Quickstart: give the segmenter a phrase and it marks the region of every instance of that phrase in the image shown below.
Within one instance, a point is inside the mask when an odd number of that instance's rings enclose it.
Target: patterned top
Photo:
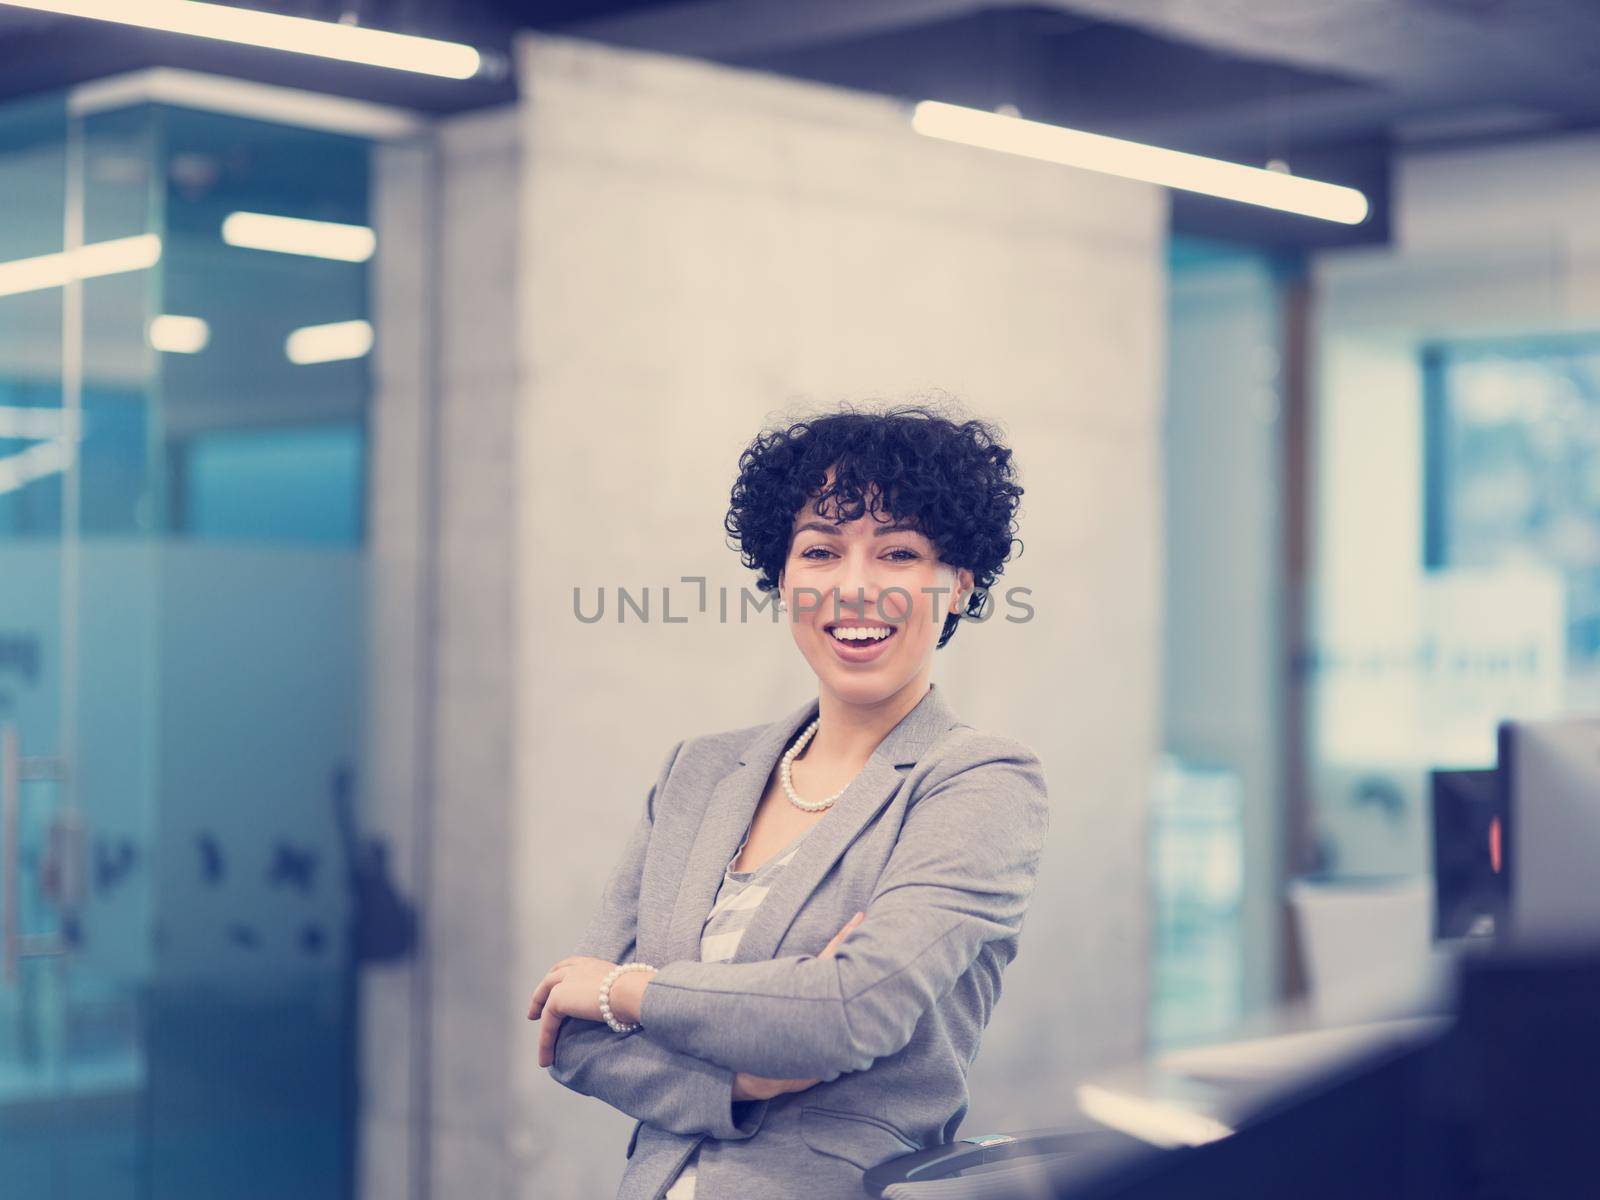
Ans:
[[[754,871],[737,872],[732,869],[749,838],[750,828],[728,864],[713,906],[702,931],[700,946],[700,962],[725,962],[732,958],[755,912],[798,849],[800,844],[818,822],[814,822],[770,860]],[[694,1200],[698,1145],[688,1158],[683,1169],[662,1200]]]

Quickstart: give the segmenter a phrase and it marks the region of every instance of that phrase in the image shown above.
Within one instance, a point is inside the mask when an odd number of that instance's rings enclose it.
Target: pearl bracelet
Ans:
[[[653,966],[640,962],[632,962],[615,966],[604,978],[599,989],[599,1007],[604,1020],[615,1033],[628,1033],[640,1028],[640,1023],[622,1025],[614,1018],[609,1002],[609,993],[613,982],[624,972],[641,970],[656,971]]]

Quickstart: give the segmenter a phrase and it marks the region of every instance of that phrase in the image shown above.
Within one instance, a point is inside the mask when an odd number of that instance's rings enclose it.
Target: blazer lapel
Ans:
[[[743,752],[738,766],[716,783],[702,816],[679,886],[669,929],[666,961],[698,960],[701,934],[728,864],[750,824],[774,767],[790,742],[818,713],[818,701],[814,698],[785,717],[765,727]]]
[[[899,788],[905,768],[912,766],[947,732],[960,723],[935,683],[921,701],[890,731],[849,786],[807,836],[753,916],[732,962],[769,960],[804,903],[864,827],[879,813]],[[761,731],[741,757],[739,766],[717,784],[704,814],[674,908],[668,960],[698,960],[700,935],[726,868],[749,825],[779,758],[797,733],[816,716],[819,703],[815,699]]]

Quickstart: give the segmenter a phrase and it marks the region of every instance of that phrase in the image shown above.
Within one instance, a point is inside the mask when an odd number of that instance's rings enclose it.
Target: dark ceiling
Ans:
[[[1058,0],[1022,5],[970,0],[485,0],[284,0],[250,6],[333,20],[350,13],[366,25],[454,38],[507,55],[515,29],[533,28],[692,56],[902,97],[943,99],[987,108],[1014,104],[1024,116],[1258,164],[1281,157],[1297,171],[1385,192],[1391,147],[1533,134],[1600,124],[1600,3],[1595,0]],[[180,66],[446,113],[503,102],[513,95],[510,78],[456,83],[30,12],[0,5],[0,98],[38,92],[146,66]],[[1239,209],[1184,199],[1191,214]],[[1359,236],[1381,234],[1382,214]],[[1290,233],[1311,226],[1289,217]]]

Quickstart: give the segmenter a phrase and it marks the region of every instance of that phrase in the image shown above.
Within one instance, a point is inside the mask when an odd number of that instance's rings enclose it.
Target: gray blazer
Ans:
[[[568,1019],[560,1027],[551,1073],[560,1083],[636,1117],[618,1200],[657,1200],[698,1143],[697,1200],[860,1197],[865,1169],[921,1148],[953,1141],[968,1109],[966,1074],[1000,994],[1002,970],[1015,956],[1049,823],[1045,778],[1038,758],[1017,740],[978,731],[957,719],[936,684],[882,741],[866,765],[808,836],[755,913],[730,963],[700,963],[699,938],[719,884],[787,743],[818,713],[815,699],[776,722],[682,741],[669,754],[576,954],[659,965],[643,996],[640,1029],[618,1036],[602,1023]],[[733,1102],[733,1072],[821,1082],[769,1101]],[[829,959],[815,957],[858,909],[867,916]]]

